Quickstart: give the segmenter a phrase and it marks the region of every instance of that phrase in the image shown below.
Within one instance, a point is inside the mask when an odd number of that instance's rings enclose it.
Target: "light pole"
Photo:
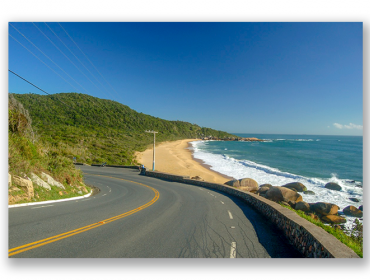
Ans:
[[[152,130],[150,131],[146,130],[145,132],[149,133],[153,133],[154,138],[153,143],[153,172],[155,169],[155,134],[159,132],[157,132]]]

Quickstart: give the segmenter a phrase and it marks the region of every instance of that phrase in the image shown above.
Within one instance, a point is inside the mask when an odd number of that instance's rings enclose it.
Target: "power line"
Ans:
[[[10,34],[8,35],[17,42],[28,51],[41,62],[45,65],[61,78],[70,85],[75,88],[75,86],[74,86],[70,83],[63,77],[52,68],[43,61],[36,55],[21,43]]]
[[[50,95],[49,93],[43,90],[29,81],[22,77],[16,73],[12,71],[9,69],[8,70],[8,71],[15,75],[26,82],[30,84],[41,91],[49,95]]]
[[[29,42],[38,50],[47,58],[53,63],[61,70],[70,78],[83,89],[87,92],[87,90],[81,85],[72,77],[63,69],[49,57],[39,48],[29,39],[22,33],[10,23],[9,24],[20,34]],[[77,88],[73,86],[77,91],[79,90]]]
[[[78,61],[90,74],[99,84],[100,82],[100,84],[108,93],[110,95],[109,91],[107,91],[107,90],[104,86],[93,74],[81,61],[72,51],[63,41],[52,29],[48,24],[44,22],[44,23],[49,29],[59,40],[69,51]],[[104,95],[104,92],[102,91],[94,84],[98,90],[100,90]],[[69,37],[71,38],[70,35]],[[68,33],[67,35],[69,35]],[[111,97],[113,97],[112,95]]]
[[[9,69],[8,70],[8,71],[36,88],[45,93],[48,95],[53,95],[45,91],[31,82],[21,76],[13,71]],[[102,128],[111,129],[108,127],[106,127],[95,119],[96,118],[91,118],[87,116],[83,115],[85,114],[80,113],[82,116],[86,118],[94,121],[99,124]],[[57,100],[63,104],[69,109],[75,113],[77,113],[76,112],[75,108],[70,106],[59,99],[57,97],[56,100]],[[122,136],[127,136],[117,131],[115,131],[115,133]]]
[[[58,23],[60,27],[61,27],[71,40],[81,52],[86,58],[99,74],[105,81],[113,90],[117,95],[119,95],[109,82],[108,82],[96,67],[87,56],[77,44],[69,34],[63,27],[60,23]]]
[[[76,64],[74,64],[64,52],[60,50],[52,40],[43,32],[42,31],[34,22],[33,25],[51,42],[66,58],[82,73],[94,86],[104,94],[104,92],[103,92],[92,82],[90,78],[85,75],[79,68]],[[56,73],[56,72],[45,63],[42,60],[42,62]],[[84,90],[85,89],[86,94],[87,93],[89,93],[85,88],[81,86]],[[106,109],[104,105],[101,106],[105,109]],[[74,86],[73,86],[69,83],[71,86],[75,88]],[[53,33],[55,34],[54,31]],[[10,33],[9,35],[11,36]],[[33,54],[32,51],[31,53]],[[39,60],[41,61],[40,58]],[[59,73],[58,75],[60,76]],[[64,80],[66,81],[65,78]]]
[[[83,73],[77,65],[61,50],[60,49],[43,31],[33,23],[34,26],[49,40],[63,55],[77,68],[80,72],[82,74],[96,87],[97,87],[91,80],[90,78],[85,75],[85,73]]]
[[[9,69],[8,70],[8,71],[15,75],[26,82],[43,92],[47,94],[48,95],[53,95],[43,90],[39,87],[34,84],[21,76],[13,71]],[[57,98],[56,99],[70,109],[76,113],[76,112],[75,108],[72,107],[62,101]],[[80,114],[87,118],[91,120],[93,120],[103,127],[105,127],[95,119],[93,119],[89,117],[82,114]]]

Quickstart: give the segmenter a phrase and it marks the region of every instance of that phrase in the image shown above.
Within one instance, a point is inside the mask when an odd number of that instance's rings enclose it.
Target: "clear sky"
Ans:
[[[49,93],[72,92],[84,93],[101,98],[114,100],[126,105],[137,111],[169,120],[180,120],[233,133],[329,134],[338,135],[363,135],[363,26],[361,22],[325,23],[97,23],[9,22],[9,68]],[[43,93],[15,76],[9,72],[9,92],[22,93]]]

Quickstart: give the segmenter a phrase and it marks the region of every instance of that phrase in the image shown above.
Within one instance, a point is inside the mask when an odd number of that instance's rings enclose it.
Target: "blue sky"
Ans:
[[[363,115],[363,74],[362,23],[157,23],[76,23],[10,22],[9,27],[9,69],[22,76],[49,93],[70,92],[80,92],[102,98],[115,100],[137,111],[169,120],[181,120],[233,133],[264,133],[362,135]],[[9,92],[44,94],[35,88],[9,73]]]

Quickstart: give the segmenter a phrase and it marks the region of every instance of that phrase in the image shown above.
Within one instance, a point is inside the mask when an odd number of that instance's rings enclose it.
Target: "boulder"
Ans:
[[[26,188],[28,196],[28,199],[30,199],[34,197],[34,190],[33,185],[31,180],[20,178],[22,177],[17,176],[13,176],[13,183],[21,187]]]
[[[41,174],[42,179],[43,179],[50,185],[54,186],[64,189],[66,188],[59,182],[54,179],[49,175],[43,172]]]
[[[341,191],[342,187],[339,185],[335,183],[330,182],[326,184],[325,187],[325,188],[338,191]]]
[[[324,215],[326,216],[322,216],[321,219],[324,222],[333,224],[337,224],[346,223],[346,219],[340,216],[336,215]]]
[[[305,191],[302,193],[309,195],[315,195],[315,192],[308,190],[306,191]]]
[[[250,187],[254,189],[254,190],[258,190],[258,183],[254,180],[250,178],[242,178],[244,179],[236,180],[231,180],[227,182],[225,182],[225,184],[236,188],[243,187]]]
[[[363,212],[362,211],[358,209],[354,206],[350,205],[352,206],[348,206],[343,209],[343,213],[346,215],[350,216],[357,217],[361,218],[363,216]]]
[[[358,209],[362,211],[363,211],[363,205],[361,205],[361,207],[360,205]]]
[[[261,185],[257,191],[257,194],[262,195],[260,194],[264,194],[273,186],[269,184],[264,184],[262,185]]]
[[[292,182],[294,183],[289,183],[283,186],[281,186],[292,190],[293,190],[297,192],[302,192],[307,191],[307,189],[302,183],[296,182]]]
[[[354,202],[359,202],[359,199],[355,198],[350,198],[348,199]]]
[[[256,193],[258,191],[258,187],[240,187],[237,189],[241,189],[240,190],[249,192]]]
[[[289,206],[290,207],[289,203],[288,203],[284,201],[280,202],[282,205]]]
[[[254,190],[258,190],[259,185],[258,184],[254,179],[248,178],[242,178],[244,179],[240,179],[239,182],[240,187],[250,187],[256,189]]]
[[[295,210],[300,210],[305,212],[309,212],[310,210],[310,206],[307,202],[301,201],[300,201],[296,203],[295,206]]]
[[[236,188],[239,187],[240,187],[240,185],[239,180],[230,180],[230,181],[223,183],[225,184]]]
[[[283,201],[290,202],[288,201],[297,202],[302,201],[302,196],[300,195],[296,192],[290,189],[283,187],[272,187],[265,193],[265,197],[270,200],[277,202]]]
[[[36,174],[32,173],[31,174],[31,179],[33,182],[35,184],[48,190],[52,190],[51,189],[50,185],[37,176]]]
[[[190,178],[194,180],[204,181],[204,179],[202,177],[198,176],[195,176],[193,177]]]
[[[337,205],[330,203],[320,202],[316,202],[318,203],[314,203],[310,204],[310,210],[316,213],[317,214],[325,216],[328,215],[336,215],[338,212],[339,207]]]
[[[289,206],[293,209],[295,209],[296,203],[297,202],[289,201],[288,202]]]

